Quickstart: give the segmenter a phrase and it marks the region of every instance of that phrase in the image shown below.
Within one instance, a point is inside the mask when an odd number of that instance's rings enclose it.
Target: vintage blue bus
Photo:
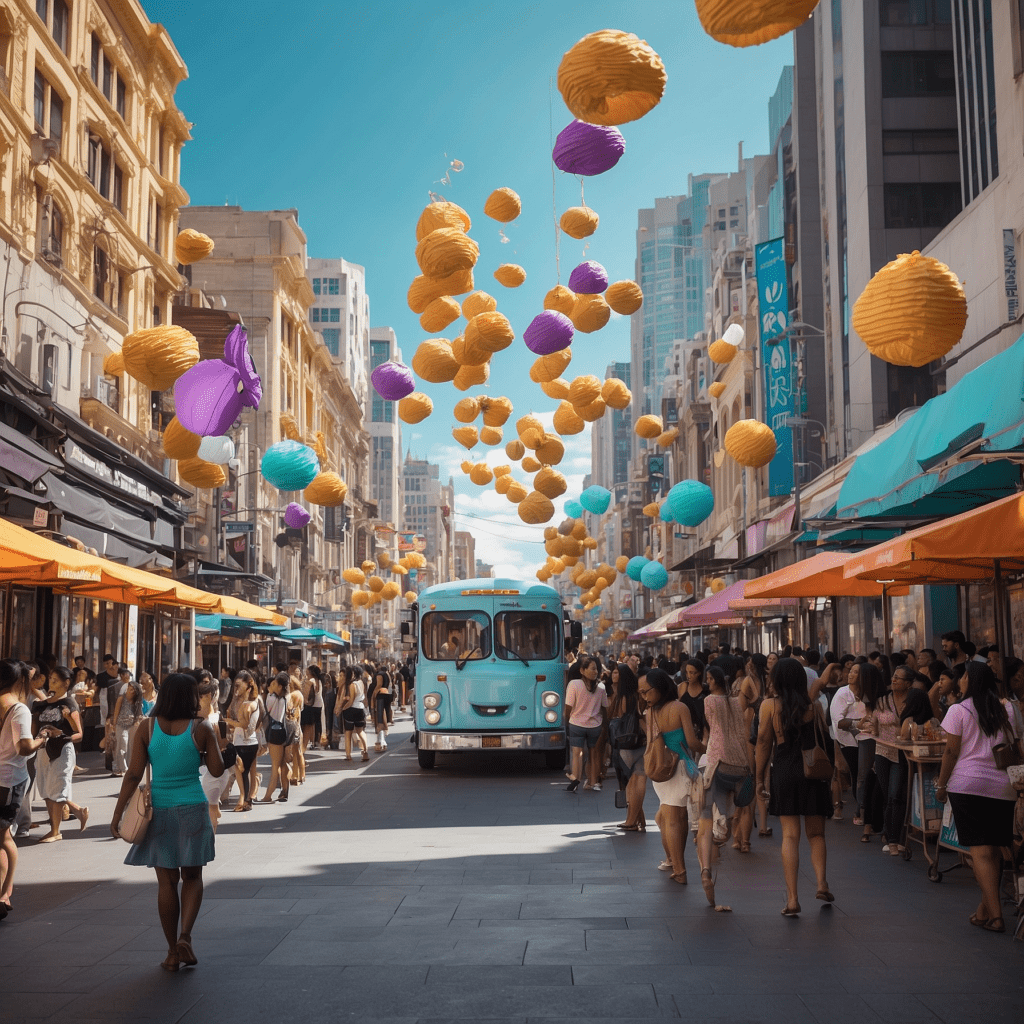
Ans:
[[[419,766],[433,769],[437,751],[502,750],[542,751],[550,768],[561,769],[566,762],[566,740],[563,719],[566,652],[579,642],[579,624],[567,620],[557,590],[537,582],[489,578],[457,581],[422,590],[416,606],[417,661],[415,714]]]

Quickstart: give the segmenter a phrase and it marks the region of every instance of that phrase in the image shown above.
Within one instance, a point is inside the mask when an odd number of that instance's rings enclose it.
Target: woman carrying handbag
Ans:
[[[174,672],[163,681],[152,715],[136,733],[129,762],[110,824],[111,835],[121,839],[119,827],[129,801],[134,801],[148,768],[153,776],[149,791],[151,818],[141,838],[132,845],[124,863],[155,868],[158,882],[158,908],[162,928],[168,944],[168,954],[161,966],[170,972],[198,963],[191,942],[191,931],[200,909],[203,893],[202,867],[214,859],[214,835],[198,768],[204,761],[211,776],[218,779],[225,770],[217,733],[199,717],[200,703],[198,682],[193,675]],[[231,765],[236,759],[230,744],[225,750]]]

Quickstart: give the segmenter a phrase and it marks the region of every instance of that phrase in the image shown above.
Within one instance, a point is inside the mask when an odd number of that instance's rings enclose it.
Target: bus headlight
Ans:
[[[423,704],[426,709],[435,709],[439,707],[442,701],[442,695],[436,692],[427,694],[423,699]]]
[[[542,705],[549,708],[557,707],[560,702],[560,697],[558,693],[553,691],[548,691],[542,694]]]
[[[558,719],[558,713],[554,710],[547,710],[544,715],[545,720],[550,723],[555,723]]]
[[[425,722],[430,725],[435,725],[439,723],[441,719],[441,715],[439,711],[435,710],[430,710],[425,713]]]

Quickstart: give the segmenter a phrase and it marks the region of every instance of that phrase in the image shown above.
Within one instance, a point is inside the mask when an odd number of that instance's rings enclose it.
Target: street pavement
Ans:
[[[107,826],[120,780],[105,776],[95,754],[82,756],[91,771],[75,778],[76,799],[92,809],[88,830],[66,822],[64,841],[44,847],[22,839],[13,912],[0,926],[0,1021],[250,1023],[267,1021],[411,1024],[421,1022],[631,1021],[670,1016],[709,1022],[1021,1024],[1024,1019],[1024,944],[967,925],[979,897],[969,870],[953,870],[938,885],[927,880],[920,849],[909,863],[882,854],[880,844],[862,845],[849,819],[827,825],[833,908],[816,903],[806,843],[802,849],[801,918],[785,919],[778,822],[772,839],[754,838],[749,856],[726,848],[718,868],[718,898],[734,912],[714,913],[703,898],[694,848],[687,848],[690,885],[681,887],[656,869],[661,856],[653,792],[647,798],[648,833],[617,834],[612,780],[603,792],[566,793],[566,779],[528,756],[439,759],[436,771],[419,771],[406,720],[396,725],[388,753],[348,765],[335,752],[311,753],[306,785],[293,788],[289,802],[223,816],[215,860],[205,871],[205,901],[193,935],[199,966],[173,975],[158,968],[166,950],[157,916],[154,872],[122,865],[127,846],[111,838]]]

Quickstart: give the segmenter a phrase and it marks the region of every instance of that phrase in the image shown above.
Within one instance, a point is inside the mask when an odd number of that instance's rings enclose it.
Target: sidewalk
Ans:
[[[405,721],[393,729],[390,749],[367,764],[344,762],[336,752],[310,754],[307,785],[293,788],[289,803],[259,806],[250,814],[225,813],[217,839],[217,860],[205,869],[206,896],[193,938],[200,966],[171,976],[157,967],[166,950],[158,923],[154,872],[122,865],[127,846],[110,838],[107,828],[119,781],[94,773],[76,778],[76,799],[92,809],[87,831],[67,822],[64,842],[41,847],[22,841],[13,912],[0,926],[0,1002],[5,1020],[254,1024],[258,1022],[381,1022],[618,1020],[681,1017],[708,1022],[1020,1024],[1024,1017],[1024,944],[967,925],[979,895],[968,870],[952,871],[939,886],[928,881],[920,851],[909,864],[861,844],[851,822],[828,824],[829,880],[838,902],[829,910],[816,903],[806,844],[802,850],[802,918],[786,920],[778,837],[755,840],[750,856],[725,850],[718,872],[718,896],[734,913],[716,915],[703,899],[694,849],[686,851],[691,885],[681,887],[656,870],[662,849],[652,821],[657,801],[648,794],[648,834],[616,834],[613,791],[566,793],[564,777],[527,758],[439,760],[437,771],[420,772]]]

